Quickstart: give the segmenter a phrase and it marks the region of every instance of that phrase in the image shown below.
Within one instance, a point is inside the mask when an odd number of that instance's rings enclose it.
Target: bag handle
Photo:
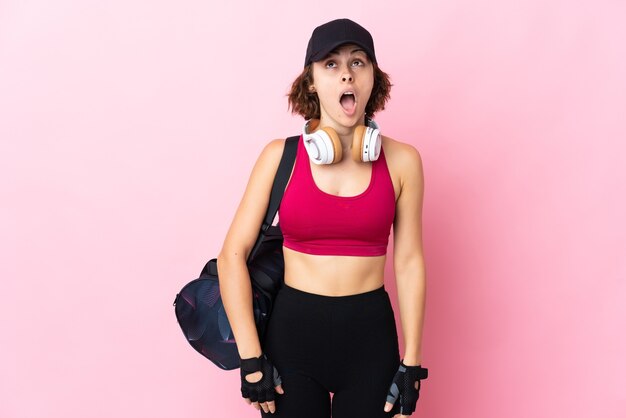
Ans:
[[[267,211],[264,219],[262,223],[260,232],[254,245],[248,257],[247,262],[250,262],[254,257],[274,219],[277,212],[293,167],[297,151],[297,146],[300,135],[290,137],[286,139],[282,156],[274,179]]]

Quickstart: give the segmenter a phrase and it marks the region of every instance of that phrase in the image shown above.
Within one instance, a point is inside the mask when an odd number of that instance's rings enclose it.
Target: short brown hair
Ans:
[[[301,115],[306,119],[320,119],[320,109],[319,100],[316,93],[309,92],[309,86],[313,84],[313,75],[312,64],[308,64],[304,69],[300,75],[296,78],[292,84],[291,90],[288,94],[288,102],[292,113]],[[387,101],[390,97],[390,90],[392,85],[388,74],[381,70],[376,63],[372,63],[374,72],[374,85],[368,102],[366,106],[365,112],[368,117],[373,117],[376,112],[383,110]]]

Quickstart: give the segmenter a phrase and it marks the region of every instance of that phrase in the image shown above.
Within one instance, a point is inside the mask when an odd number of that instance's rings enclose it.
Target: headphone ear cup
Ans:
[[[331,164],[336,163],[342,160],[342,148],[340,140],[336,132],[332,128],[328,127],[324,127],[317,131],[320,135],[325,137],[325,140],[329,142],[333,150],[333,154],[334,158],[330,161],[325,164]]]
[[[363,162],[363,150],[366,128],[366,126],[362,125],[356,127],[354,132],[352,148],[351,152],[353,160],[357,162]]]
[[[317,164],[331,164],[337,161],[341,160],[342,149],[340,141],[336,133],[333,129],[328,127],[317,129],[320,123],[319,119],[311,119],[304,124],[303,131],[303,135],[304,145],[310,160]]]
[[[362,160],[365,162],[378,160],[382,144],[382,138],[380,134],[380,130],[376,128],[366,127],[363,134],[362,139]]]

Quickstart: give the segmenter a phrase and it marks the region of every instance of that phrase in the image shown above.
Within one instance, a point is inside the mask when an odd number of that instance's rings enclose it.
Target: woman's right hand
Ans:
[[[284,394],[281,379],[277,370],[264,353],[257,358],[241,359],[241,389],[242,395],[248,404],[252,404],[257,410],[263,409],[264,412],[274,413],[276,409],[275,404],[275,391],[280,394]]]

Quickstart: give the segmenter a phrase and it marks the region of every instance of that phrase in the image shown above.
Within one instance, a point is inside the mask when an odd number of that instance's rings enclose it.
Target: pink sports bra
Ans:
[[[301,136],[298,143],[294,170],[279,207],[279,224],[284,238],[283,245],[290,249],[305,253],[319,255],[375,256],[386,254],[390,231],[395,215],[395,193],[382,146],[379,158],[372,163],[370,184],[364,192],[355,196],[338,196],[327,193],[318,188],[313,179],[309,158]]]

